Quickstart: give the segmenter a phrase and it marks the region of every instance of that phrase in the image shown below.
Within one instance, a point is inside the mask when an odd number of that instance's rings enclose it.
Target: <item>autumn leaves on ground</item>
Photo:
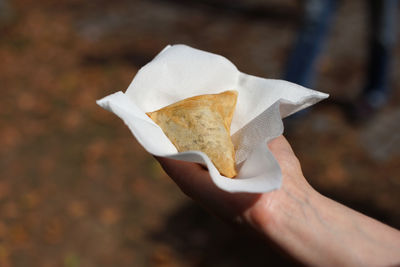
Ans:
[[[198,4],[181,1],[67,1],[42,1],[10,0],[9,16],[0,19],[0,248],[0,266],[244,266],[264,266],[266,261],[287,262],[259,241],[238,232],[209,215],[185,197],[163,172],[153,158],[142,149],[121,121],[95,104],[95,100],[113,92],[126,89],[138,69],[169,43],[182,43],[224,55],[233,61],[242,71],[264,77],[279,78],[296,29],[298,7],[289,1],[242,1],[243,9],[221,8],[230,1],[218,1],[219,5]],[[335,105],[321,104],[287,130],[289,138],[302,163],[305,174],[317,189],[334,198],[396,227],[400,227],[399,196],[400,185],[399,168],[399,141],[381,144],[378,139],[390,139],[398,128],[392,121],[398,118],[399,78],[394,81],[394,97],[372,123],[355,127],[346,121],[341,110]],[[339,48],[333,44],[327,47],[332,56],[323,56],[318,89],[340,97],[352,97],[360,84],[365,53],[351,51],[346,46]],[[349,19],[352,10],[358,10],[361,1],[343,1],[346,9],[342,10],[338,28]],[[335,31],[331,42],[341,42],[349,33]],[[252,6],[265,4],[259,13],[252,13]],[[350,19],[363,21],[362,14]],[[354,40],[362,44],[363,34]]]

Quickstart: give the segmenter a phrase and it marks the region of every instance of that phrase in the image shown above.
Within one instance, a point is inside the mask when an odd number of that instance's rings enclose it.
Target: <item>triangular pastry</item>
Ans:
[[[205,152],[222,175],[232,178],[237,174],[235,167],[235,153],[230,134],[230,127],[238,95],[237,91],[226,91],[218,94],[201,95],[185,99],[165,107],[161,109],[147,114],[156,124],[158,124],[166,135],[176,147],[179,152],[194,150]]]

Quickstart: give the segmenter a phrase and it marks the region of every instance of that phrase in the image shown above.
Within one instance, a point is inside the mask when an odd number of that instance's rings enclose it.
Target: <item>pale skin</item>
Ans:
[[[340,204],[320,194],[309,185],[302,172],[300,164],[290,145],[284,137],[280,136],[267,144],[279,163],[283,174],[283,183],[280,189],[267,193],[260,194],[228,193],[217,188],[210,179],[208,171],[198,164],[163,158],[157,158],[164,169],[184,193],[224,220],[230,221],[241,224],[254,230],[261,236],[301,263],[313,266],[395,266],[400,265],[400,231],[390,227],[376,220]]]

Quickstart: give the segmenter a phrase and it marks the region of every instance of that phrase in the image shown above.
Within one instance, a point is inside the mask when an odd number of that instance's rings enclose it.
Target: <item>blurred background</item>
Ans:
[[[226,56],[243,72],[269,78],[284,78],[304,17],[303,1],[277,0],[151,0],[147,1],[121,0],[116,1],[94,0],[0,0],[0,266],[263,266],[267,263],[285,264],[289,261],[263,243],[224,224],[208,214],[182,194],[163,172],[156,161],[141,148],[121,120],[96,105],[95,100],[119,90],[125,90],[138,70],[168,44],[182,43]],[[342,0],[325,23],[328,27],[319,54],[315,52],[315,73],[307,81],[313,88],[331,94],[331,99],[320,103],[307,112],[286,120],[286,134],[301,162],[306,178],[320,192],[336,200],[395,227],[400,228],[400,70],[400,47],[394,45],[389,57],[392,65],[390,83],[391,92],[377,109],[361,101],[369,63],[369,38],[371,31],[367,1],[357,0]],[[392,30],[390,36],[397,36],[398,30]]]

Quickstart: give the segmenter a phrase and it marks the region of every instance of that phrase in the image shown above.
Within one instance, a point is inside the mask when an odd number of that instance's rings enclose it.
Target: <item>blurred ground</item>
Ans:
[[[299,21],[299,8],[293,1],[196,1],[164,0],[134,1],[22,0],[10,1],[12,13],[1,17],[0,38],[0,266],[264,266],[267,261],[285,264],[286,260],[258,241],[239,233],[210,216],[186,198],[166,176],[154,160],[138,144],[121,121],[95,105],[95,100],[115,91],[125,89],[139,68],[153,57],[167,44],[182,43],[229,57],[242,72],[279,79]],[[331,101],[319,104],[306,116],[290,126],[287,135],[302,163],[305,175],[316,189],[333,198],[400,229],[400,152],[400,106],[400,50],[397,48],[393,98],[380,114],[358,126],[349,124],[340,108]],[[366,55],[366,28],[363,1],[346,0],[340,9],[326,52],[319,63],[320,73],[316,89],[330,93],[333,100],[352,99],[362,86]]]

